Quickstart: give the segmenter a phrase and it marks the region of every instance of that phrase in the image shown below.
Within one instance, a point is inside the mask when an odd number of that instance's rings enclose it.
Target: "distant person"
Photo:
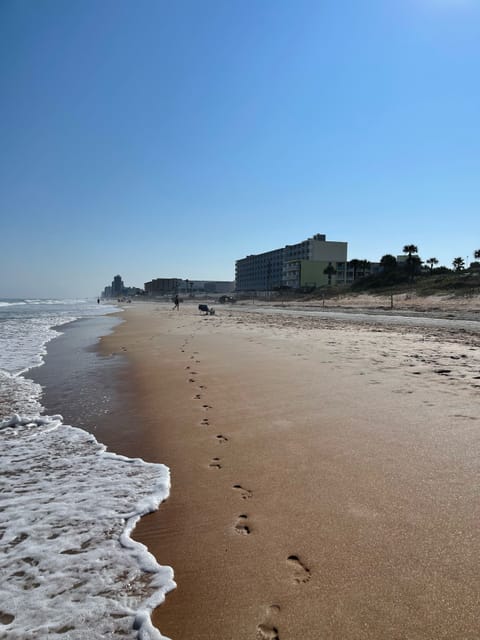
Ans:
[[[174,298],[174,305],[173,310],[179,310],[179,301],[178,294],[176,294]]]
[[[97,304],[100,304],[100,300],[101,299],[97,298]]]

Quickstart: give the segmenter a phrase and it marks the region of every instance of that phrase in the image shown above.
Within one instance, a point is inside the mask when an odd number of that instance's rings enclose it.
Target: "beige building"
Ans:
[[[327,241],[325,235],[317,234],[312,237],[298,243],[264,253],[249,256],[236,262],[236,291],[267,291],[284,286],[296,289],[306,286],[321,286],[330,282],[333,284],[339,281],[344,282],[348,242]],[[329,276],[323,272],[331,264],[336,274]]]

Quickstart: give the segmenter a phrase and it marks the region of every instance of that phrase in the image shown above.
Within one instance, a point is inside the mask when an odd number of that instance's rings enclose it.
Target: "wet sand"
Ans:
[[[142,519],[136,533],[162,563],[173,566],[178,586],[153,618],[162,633],[174,640],[321,639],[479,639],[480,553],[478,490],[480,447],[480,342],[478,334],[426,328],[391,327],[271,314],[253,314],[239,308],[218,308],[215,316],[200,316],[195,305],[181,305],[180,312],[172,312],[170,304],[135,304],[122,315],[127,320],[101,342],[104,354],[123,354],[130,362],[122,384],[131,402],[128,447],[122,439],[122,430],[110,430],[107,443],[111,449],[169,465],[172,476],[172,494],[158,512]]]

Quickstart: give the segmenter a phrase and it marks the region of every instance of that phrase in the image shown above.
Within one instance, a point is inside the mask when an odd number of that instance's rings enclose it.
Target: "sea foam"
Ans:
[[[0,479],[0,533],[1,545],[0,564],[2,579],[0,586],[0,637],[18,640],[36,639],[89,640],[93,638],[137,638],[141,640],[158,640],[165,637],[151,624],[150,614],[164,599],[166,593],[175,587],[172,568],[160,566],[144,545],[132,540],[131,533],[140,516],[156,509],[169,494],[170,480],[168,467],[109,453],[92,435],[78,428],[63,425],[61,416],[26,418],[16,415],[0,423],[0,441],[3,473]]]

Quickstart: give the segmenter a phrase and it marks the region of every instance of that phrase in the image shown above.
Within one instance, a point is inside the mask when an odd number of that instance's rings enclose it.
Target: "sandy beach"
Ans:
[[[173,566],[178,587],[155,613],[154,621],[163,634],[174,640],[252,640],[471,639],[480,638],[479,535],[478,477],[480,452],[480,334],[463,329],[451,330],[439,327],[392,326],[272,313],[253,313],[239,306],[219,307],[215,316],[202,316],[194,304],[182,304],[178,313],[171,310],[171,304],[137,303],[123,312],[124,323],[101,341],[102,353],[127,356],[128,367],[120,382],[130,403],[129,438],[104,426],[97,436],[113,450],[169,465],[172,477],[172,494],[156,513],[142,519],[135,536],[147,545],[161,564]]]

